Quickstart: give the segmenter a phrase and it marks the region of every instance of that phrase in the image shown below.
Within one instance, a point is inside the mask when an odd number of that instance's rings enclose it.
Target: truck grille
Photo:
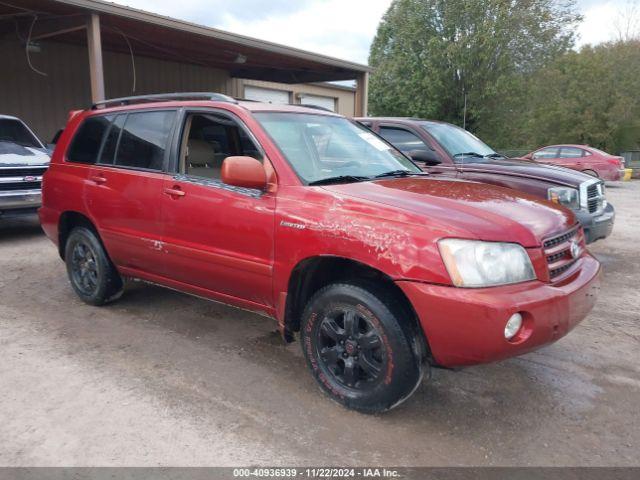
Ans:
[[[6,183],[0,183],[0,191],[30,190],[39,189],[41,188],[41,181],[35,181],[33,182],[28,182]]]
[[[38,166],[36,167],[0,167],[0,191],[30,190],[39,189],[41,188],[42,176],[47,169],[47,166]]]
[[[0,177],[34,176],[42,176],[47,169],[47,167],[15,167],[17,168],[9,167],[0,167]]]
[[[584,239],[581,227],[577,226],[564,233],[550,238],[543,242],[543,247],[548,267],[550,280],[557,279],[572,268],[578,260],[584,248]],[[573,243],[577,243],[580,247],[580,255],[574,257],[572,250]]]
[[[594,213],[604,208],[605,204],[604,202],[605,198],[603,184],[602,182],[596,182],[588,185],[586,189],[586,206],[589,213]]]

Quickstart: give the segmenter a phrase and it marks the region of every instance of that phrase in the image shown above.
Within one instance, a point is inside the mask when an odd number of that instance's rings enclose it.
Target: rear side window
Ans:
[[[176,115],[176,111],[155,111],[153,112],[142,112],[129,114],[124,122],[117,149],[115,165],[119,166],[162,171],[169,138],[172,131]]]
[[[115,155],[123,125],[127,115],[119,115],[113,122],[107,134],[101,154],[99,163],[104,164],[111,165],[114,163]]]
[[[583,155],[583,150],[578,148],[572,147],[562,147],[560,153],[560,157],[563,158],[575,158],[582,157]]]
[[[88,118],[84,121],[78,130],[67,153],[67,160],[71,162],[78,163],[92,164],[96,163],[104,135],[110,124],[112,116],[98,116]]]

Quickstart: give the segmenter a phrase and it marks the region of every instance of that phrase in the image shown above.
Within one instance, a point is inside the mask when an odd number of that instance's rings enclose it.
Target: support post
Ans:
[[[102,53],[100,22],[100,18],[98,14],[92,13],[88,19],[87,28],[87,39],[90,75],[92,102],[97,102],[105,100],[105,94],[104,77]]]
[[[355,110],[355,116],[366,116],[368,108],[368,88],[369,72],[364,72],[359,74],[356,80]]]

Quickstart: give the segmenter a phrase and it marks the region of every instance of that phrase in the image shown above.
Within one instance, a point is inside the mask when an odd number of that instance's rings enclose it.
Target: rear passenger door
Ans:
[[[165,178],[161,202],[163,213],[164,236],[163,240],[165,276],[193,290],[216,294],[222,300],[246,306],[273,306],[272,283],[272,271],[274,250],[275,193],[226,185],[220,178],[221,165],[228,156],[245,155],[266,162],[263,152],[246,127],[232,114],[216,110],[185,111],[177,141],[174,165],[175,176]]]
[[[170,147],[177,115],[176,110],[147,110],[114,115],[104,138],[97,161],[89,173],[86,197],[88,211],[97,224],[102,239],[114,263],[122,269],[130,269],[132,274],[145,273],[156,275],[162,274],[162,231],[161,194],[167,175]]]

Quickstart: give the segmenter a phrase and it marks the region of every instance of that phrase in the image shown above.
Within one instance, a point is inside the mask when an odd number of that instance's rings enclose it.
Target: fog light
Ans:
[[[522,317],[520,313],[516,313],[511,316],[506,324],[504,331],[504,335],[507,340],[511,339],[517,334],[520,329],[522,325]]]

